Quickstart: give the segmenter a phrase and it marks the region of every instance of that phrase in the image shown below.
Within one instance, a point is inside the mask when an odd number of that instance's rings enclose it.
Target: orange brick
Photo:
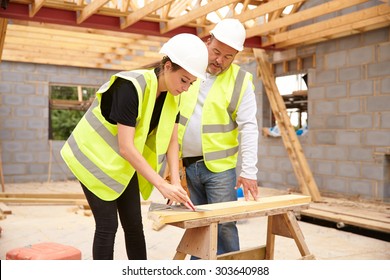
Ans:
[[[81,251],[74,247],[56,243],[45,242],[45,243],[34,244],[30,246],[13,249],[6,253],[6,259],[9,260],[81,260]]]

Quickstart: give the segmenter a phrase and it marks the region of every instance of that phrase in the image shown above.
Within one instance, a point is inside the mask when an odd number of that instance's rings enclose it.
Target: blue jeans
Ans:
[[[187,184],[192,202],[196,205],[217,203],[237,200],[237,192],[234,188],[236,184],[236,172],[234,168],[220,173],[214,173],[207,169],[203,160],[194,163],[186,167],[186,172]],[[217,255],[240,250],[239,243],[238,230],[236,226],[236,222],[230,222],[226,223],[218,224],[218,238]]]

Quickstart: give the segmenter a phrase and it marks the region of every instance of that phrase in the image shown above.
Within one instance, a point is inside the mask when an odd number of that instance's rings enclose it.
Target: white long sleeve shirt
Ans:
[[[240,176],[249,179],[257,180],[257,169],[258,133],[258,129],[256,115],[257,107],[252,82],[249,82],[237,111],[236,123],[237,123],[240,137],[241,163],[241,169]],[[201,82],[197,103],[193,113],[189,120],[183,139],[182,146],[183,157],[189,157],[202,156],[201,127],[202,111],[204,102],[212,86],[216,79],[216,76],[207,73],[207,79]]]

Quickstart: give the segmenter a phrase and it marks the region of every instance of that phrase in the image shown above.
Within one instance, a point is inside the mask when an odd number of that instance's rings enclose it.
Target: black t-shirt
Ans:
[[[109,89],[102,94],[101,109],[102,113],[106,120],[113,124],[121,123],[119,124],[135,127],[138,113],[138,107],[139,103],[137,91],[133,83],[125,79],[118,77]],[[150,124],[149,133],[158,125],[162,109],[166,96],[167,92],[162,92],[156,100]],[[178,123],[179,113],[176,118],[176,123]]]

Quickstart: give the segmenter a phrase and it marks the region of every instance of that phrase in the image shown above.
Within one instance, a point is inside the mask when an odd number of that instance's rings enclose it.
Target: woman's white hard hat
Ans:
[[[208,65],[208,52],[207,48],[205,44],[200,38],[195,35],[187,33],[181,33],[170,38],[161,48],[160,53],[167,55],[173,63],[177,64],[187,71],[191,74],[201,79],[206,79],[206,69]]]
[[[238,51],[242,51],[244,47],[244,43],[246,38],[246,32],[245,28],[241,22],[237,19],[227,18],[229,19],[224,19],[217,23],[216,25],[210,32],[217,40],[233,48]]]

